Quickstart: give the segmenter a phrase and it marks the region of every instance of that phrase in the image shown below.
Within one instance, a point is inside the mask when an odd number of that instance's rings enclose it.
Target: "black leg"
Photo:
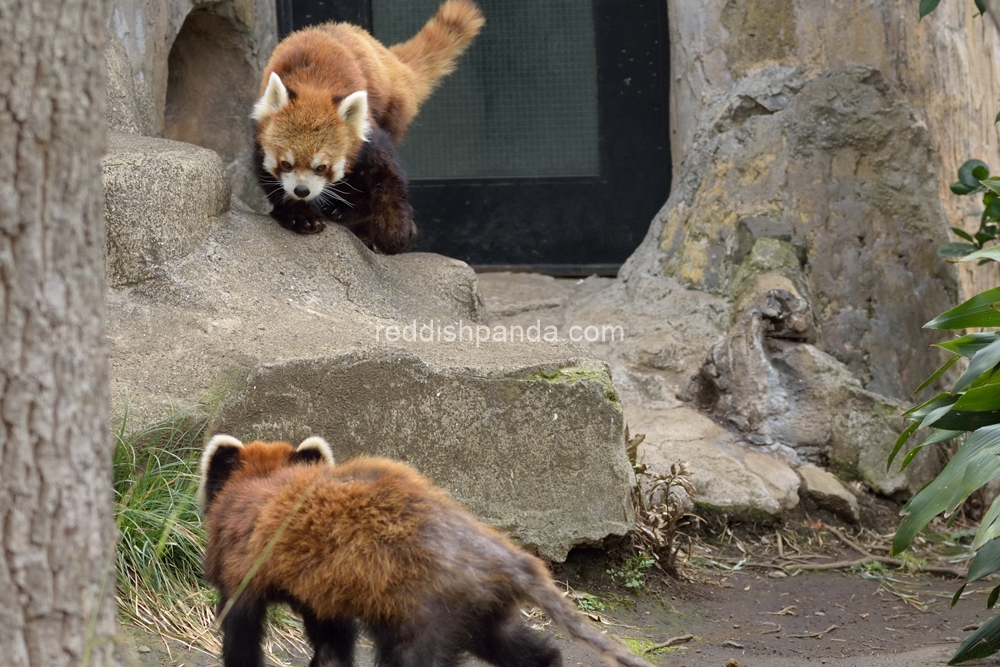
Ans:
[[[333,186],[340,198],[324,197],[323,213],[332,220],[348,226],[365,244],[386,254],[396,254],[405,249],[417,232],[408,200],[406,179],[398,160],[395,147],[389,133],[374,126],[368,141],[364,145],[351,171],[344,179]]]
[[[353,663],[353,656],[357,633],[357,627],[353,620],[346,619],[324,620],[317,619],[311,612],[302,611],[303,622],[307,637],[314,649],[314,655],[308,667],[351,667]]]
[[[219,613],[224,615],[221,620],[223,639],[223,663],[225,667],[263,667],[263,653],[261,647],[264,631],[264,623],[266,615],[266,605],[244,594],[240,596],[232,606],[226,609],[227,602],[225,598],[219,603]]]
[[[483,621],[480,632],[473,634],[472,645],[468,647],[471,653],[489,663],[504,667],[562,667],[562,657],[560,652],[548,638],[529,628],[514,618],[494,618]]]
[[[455,645],[450,629],[441,624],[415,629],[387,628],[373,629],[376,657],[375,664],[379,667],[454,667],[458,664],[459,648]]]

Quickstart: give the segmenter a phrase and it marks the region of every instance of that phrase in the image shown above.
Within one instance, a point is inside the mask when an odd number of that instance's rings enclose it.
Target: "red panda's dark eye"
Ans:
[[[316,167],[315,168],[315,173],[319,175],[323,174],[327,169],[327,166],[324,164],[322,164]]]
[[[280,166],[281,170],[287,172],[292,170],[292,166],[289,162],[285,161],[281,161]]]

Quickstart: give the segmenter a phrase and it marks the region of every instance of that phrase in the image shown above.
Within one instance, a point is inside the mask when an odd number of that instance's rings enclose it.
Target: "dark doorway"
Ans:
[[[419,233],[413,249],[436,252],[462,259],[479,268],[533,269],[561,275],[612,274],[638,245],[669,192],[668,84],[669,78],[666,3],[659,0],[478,0],[488,23],[457,68],[431,96],[410,129],[399,153],[410,178],[410,191]],[[278,0],[279,22],[283,33],[327,20],[346,20],[363,25],[387,45],[410,38],[434,13],[441,0]]]

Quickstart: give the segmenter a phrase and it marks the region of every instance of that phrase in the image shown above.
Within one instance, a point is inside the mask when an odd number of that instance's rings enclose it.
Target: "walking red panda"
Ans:
[[[271,214],[282,226],[300,233],[316,233],[326,228],[322,212],[350,225],[363,241],[389,255],[402,251],[416,232],[406,194],[406,182],[394,151],[420,107],[443,76],[453,71],[456,61],[485,23],[481,12],[473,0],[446,0],[422,29],[409,41],[386,48],[362,28],[346,23],[328,23],[294,32],[277,45],[265,70],[259,95],[250,117],[256,122],[256,155],[259,180],[273,207]]]
[[[286,442],[244,444],[228,435],[217,435],[208,442],[201,461],[199,499],[209,532],[204,563],[205,577],[219,589],[224,667],[262,667],[261,645],[267,604],[284,601],[302,615],[306,634],[315,652],[309,667],[347,667],[353,664],[353,651],[358,632],[363,628],[375,643],[376,663],[382,667],[454,666],[465,651],[502,667],[557,667],[563,665],[559,648],[520,621],[519,602],[534,602],[575,637],[597,649],[613,666],[652,667],[614,640],[599,632],[562,596],[543,563],[479,521],[408,465],[382,458],[362,457],[335,466],[329,444],[314,436],[294,448]]]

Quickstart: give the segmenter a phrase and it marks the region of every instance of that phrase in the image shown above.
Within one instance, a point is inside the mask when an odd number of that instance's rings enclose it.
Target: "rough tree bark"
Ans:
[[[114,532],[110,478],[110,439],[107,432],[108,378],[104,337],[103,270],[104,231],[100,162],[105,140],[104,118],[103,47],[107,4],[104,0],[60,0],[56,2],[0,1],[0,367],[0,663],[8,667],[112,664],[114,632]]]

